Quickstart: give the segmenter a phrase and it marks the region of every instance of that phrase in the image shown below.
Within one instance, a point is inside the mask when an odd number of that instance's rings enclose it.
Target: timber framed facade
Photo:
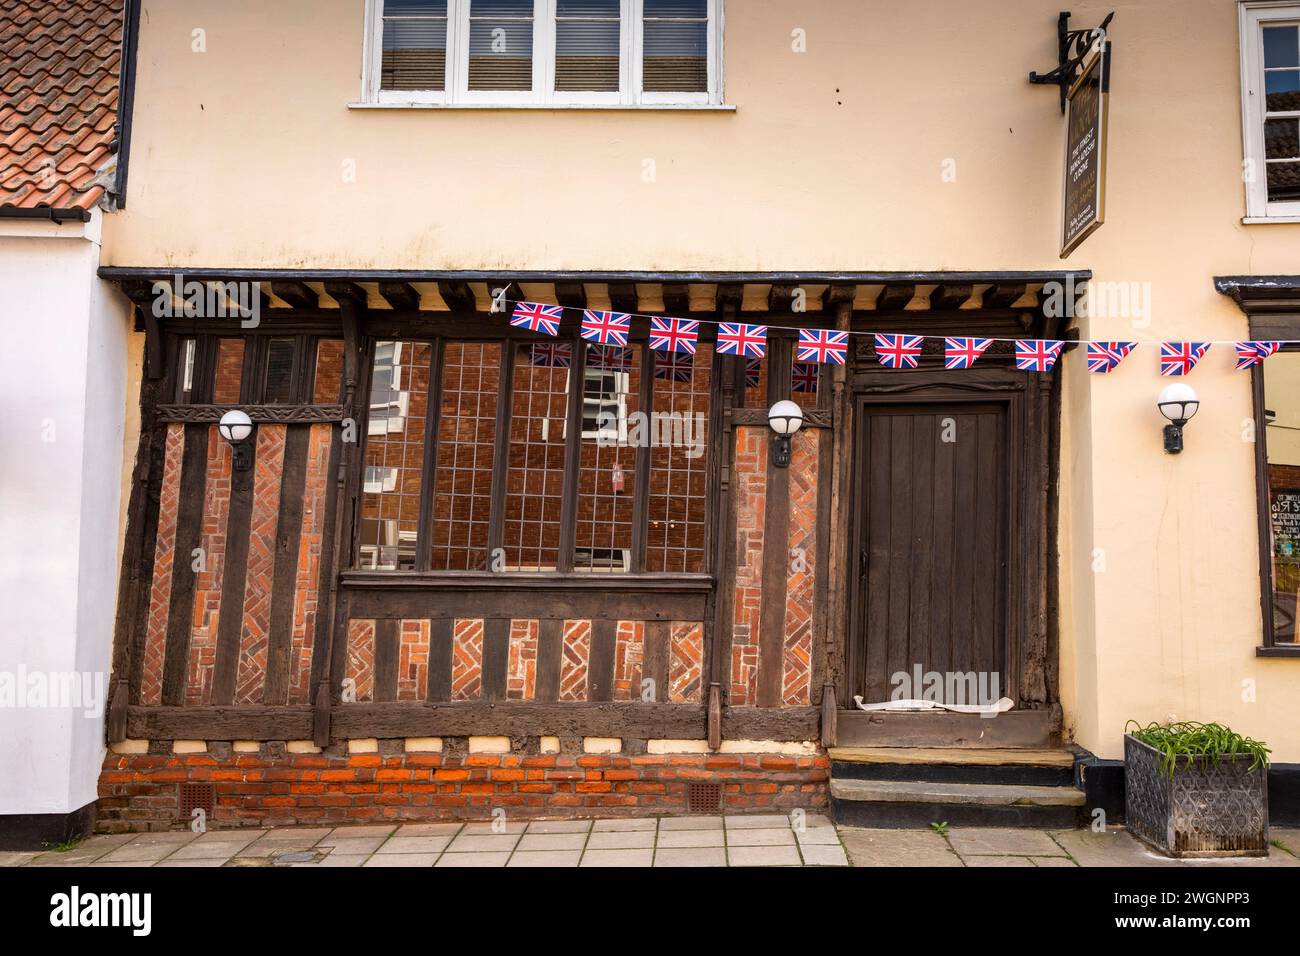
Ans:
[[[1086,280],[1087,274],[331,274],[187,270],[185,281],[257,283],[261,320],[155,318],[157,301],[179,295],[165,270],[102,268],[134,303],[146,343],[141,433],[128,519],[108,727],[111,744],[100,811],[121,824],[165,823],[171,811],[142,808],[171,787],[149,784],[149,765],[173,772],[185,761],[175,741],[204,741],[200,769],[256,751],[295,788],[287,805],[258,771],[218,786],[217,820],[308,819],[385,807],[390,815],[475,814],[506,796],[541,814],[569,804],[612,812],[684,805],[691,781],[715,785],[732,806],[824,804],[827,745],[871,741],[881,722],[853,709],[853,695],[888,699],[890,671],[990,669],[1017,704],[1008,740],[1045,743],[1060,736],[1051,589],[1058,379],[1013,370],[1009,342],[994,344],[981,371],[943,372],[941,353],[926,353],[915,373],[881,372],[865,336],[842,368],[794,361],[795,327],[1067,337],[1044,307],[1044,285]],[[593,383],[621,367],[624,396],[639,408],[689,412],[706,423],[692,475],[675,474],[671,450],[592,440]],[[760,362],[714,353],[708,324],[685,372],[643,345],[652,314],[769,323],[768,355]],[[554,340],[512,326],[493,298],[582,306],[606,302],[635,316],[628,347],[615,356],[581,341],[572,310]],[[372,742],[398,776],[338,808],[313,804],[314,761],[336,759],[353,775],[357,741]],[[936,414],[989,439],[966,441],[945,469],[913,456],[900,422],[928,423]],[[995,502],[974,526],[949,506],[928,529],[889,529],[890,494],[925,490],[930,504]],[[799,401],[806,416],[787,469],[772,464],[766,408],[785,397]],[[240,471],[214,423],[231,407],[247,410],[255,425],[252,466]],[[496,741],[481,791],[468,792],[443,761],[473,760],[484,739]],[[437,748],[430,787],[406,792],[410,746]],[[406,361],[401,394],[390,403],[374,379]],[[630,495],[602,507],[600,487],[612,468]],[[913,720],[910,734],[949,735],[953,718]],[[536,787],[512,779],[530,761],[541,763]],[[917,484],[921,472],[946,475],[951,488]],[[565,775],[598,764],[591,788]],[[863,440],[882,421],[895,440]],[[997,552],[998,562],[976,561],[975,548]],[[612,549],[583,547],[605,535]]]

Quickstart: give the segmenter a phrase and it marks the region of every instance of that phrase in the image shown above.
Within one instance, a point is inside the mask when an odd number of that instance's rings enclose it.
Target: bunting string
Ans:
[[[795,359],[800,363],[845,365],[850,336],[871,336],[878,364],[889,369],[917,369],[927,341],[944,341],[944,369],[971,369],[994,343],[1011,343],[1017,370],[1051,372],[1067,344],[1084,346],[1088,371],[1108,375],[1139,346],[1158,345],[1161,376],[1183,376],[1189,374],[1213,346],[1231,345],[1235,350],[1236,370],[1249,370],[1286,345],[1300,344],[1300,340],[1271,340],[1129,341],[1078,339],[1033,339],[845,331],[700,318],[680,318],[542,304],[525,300],[494,298],[493,311],[501,312],[500,304],[513,305],[510,325],[554,337],[567,310],[583,312],[578,335],[593,346],[627,347],[633,318],[650,321],[649,347],[659,352],[695,354],[700,325],[716,326],[716,352],[758,360],[766,355],[767,332],[774,330],[798,334]]]

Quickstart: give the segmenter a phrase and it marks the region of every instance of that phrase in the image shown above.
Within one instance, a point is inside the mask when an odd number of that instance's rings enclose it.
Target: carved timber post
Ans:
[[[848,638],[849,628],[846,618],[847,590],[851,583],[846,580],[849,517],[848,510],[848,488],[852,446],[852,404],[846,384],[848,365],[831,367],[832,395],[832,469],[830,558],[828,568],[830,605],[825,635],[826,673],[822,694],[822,716],[821,739],[823,747],[835,746],[837,739],[837,686],[843,671],[841,650]],[[851,331],[853,289],[833,299],[837,331]],[[854,360],[850,351],[848,361]]]
[[[361,328],[365,310],[365,297],[356,289],[357,294],[338,294],[344,341],[344,410],[336,486],[337,502],[329,596],[327,612],[332,625],[327,654],[315,692],[313,712],[313,741],[317,747],[329,746],[331,734],[332,675],[340,644],[346,641],[346,616],[338,595],[341,570],[350,565],[352,532],[355,517],[356,495],[353,461],[353,449],[362,439],[361,429],[357,421],[357,393],[360,380]],[[353,441],[346,440],[349,426],[353,429]]]

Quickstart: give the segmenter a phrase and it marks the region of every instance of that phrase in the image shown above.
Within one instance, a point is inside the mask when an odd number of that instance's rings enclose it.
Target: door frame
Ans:
[[[1007,405],[1007,449],[1010,454],[1007,497],[1005,669],[1003,693],[1022,709],[1059,709],[1057,686],[1057,630],[1055,616],[1057,553],[1055,458],[1059,431],[1059,375],[1020,372],[1004,364],[989,363],[979,368],[951,371],[929,367],[914,371],[863,368],[851,377],[851,423],[838,438],[849,443],[850,480],[849,523],[844,578],[834,584],[846,589],[846,619],[841,630],[843,667],[837,677],[837,694],[841,707],[852,708],[850,675],[858,668],[865,645],[860,588],[862,550],[866,543],[862,518],[866,455],[863,426],[868,406],[944,403],[999,404]]]

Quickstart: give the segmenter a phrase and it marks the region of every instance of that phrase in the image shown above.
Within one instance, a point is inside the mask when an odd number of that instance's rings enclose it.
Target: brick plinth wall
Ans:
[[[518,817],[636,816],[685,812],[688,783],[716,783],[722,786],[722,810],[736,813],[825,808],[828,761],[824,755],[722,754],[653,755],[515,754],[404,753],[401,741],[380,741],[380,753],[345,753],[340,746],[318,754],[288,753],[283,743],[265,743],[258,753],[232,753],[227,745],[212,744],[210,753],[108,754],[99,784],[98,825],[99,831],[160,830],[179,825],[179,784],[211,783],[215,791],[215,812],[207,822],[214,827],[352,823],[379,820],[489,819],[496,808]]]

